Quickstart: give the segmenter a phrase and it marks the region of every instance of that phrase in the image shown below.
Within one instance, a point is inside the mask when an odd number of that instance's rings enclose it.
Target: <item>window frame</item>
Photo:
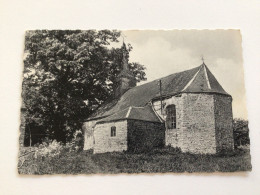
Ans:
[[[110,137],[116,137],[116,126],[112,126],[110,129]]]
[[[177,116],[176,112],[177,113],[176,109],[176,105],[172,104],[171,104],[167,106],[166,109],[166,127],[167,131],[169,129],[176,129],[177,127],[177,119],[176,114]]]

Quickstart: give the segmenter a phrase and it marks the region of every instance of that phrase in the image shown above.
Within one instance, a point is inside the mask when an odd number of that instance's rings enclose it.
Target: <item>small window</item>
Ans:
[[[111,137],[115,137],[116,135],[116,128],[117,127],[113,126],[111,128]]]
[[[176,109],[175,105],[170,105],[166,107],[166,115],[167,113],[166,119],[166,123],[167,129],[176,129]]]

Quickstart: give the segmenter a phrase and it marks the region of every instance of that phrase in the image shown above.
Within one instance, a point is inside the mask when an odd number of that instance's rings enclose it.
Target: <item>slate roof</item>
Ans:
[[[197,92],[217,93],[227,95],[229,95],[222,87],[218,82],[214,76],[205,64],[203,64],[200,66],[200,70],[198,72],[191,81],[191,83],[181,92],[190,92],[199,93]]]
[[[172,96],[181,93],[214,93],[226,95],[230,96],[221,86],[213,75],[204,63],[203,64],[195,68],[181,72],[170,75],[130,89],[123,94],[120,98],[106,103],[97,109],[91,116],[88,120],[107,117],[108,116],[113,115],[115,118],[119,112],[123,111],[131,106],[134,107],[143,107],[147,105],[151,101],[160,98],[160,93],[158,84],[158,80],[161,80],[162,84],[162,97]],[[119,114],[117,118],[120,118]]]
[[[99,123],[103,123],[108,122],[121,120],[126,119],[130,119],[146,121],[155,122],[161,122],[152,109],[150,105],[148,105],[144,107],[133,107],[131,106],[121,111],[111,115],[98,121],[97,124]]]

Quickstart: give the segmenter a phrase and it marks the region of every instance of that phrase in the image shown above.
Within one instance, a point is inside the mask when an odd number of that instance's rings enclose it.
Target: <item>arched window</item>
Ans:
[[[166,107],[166,125],[167,129],[176,129],[176,106],[174,105],[170,105]]]
[[[113,126],[111,128],[111,137],[115,137],[116,135],[116,128],[117,127]]]

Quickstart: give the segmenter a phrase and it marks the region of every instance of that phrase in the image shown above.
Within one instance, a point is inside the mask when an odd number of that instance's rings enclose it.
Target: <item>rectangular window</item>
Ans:
[[[166,115],[167,113],[166,119],[166,123],[167,129],[176,129],[176,109],[175,105],[170,105],[166,107]]]
[[[115,137],[116,135],[116,128],[117,127],[113,126],[111,128],[111,137]]]

